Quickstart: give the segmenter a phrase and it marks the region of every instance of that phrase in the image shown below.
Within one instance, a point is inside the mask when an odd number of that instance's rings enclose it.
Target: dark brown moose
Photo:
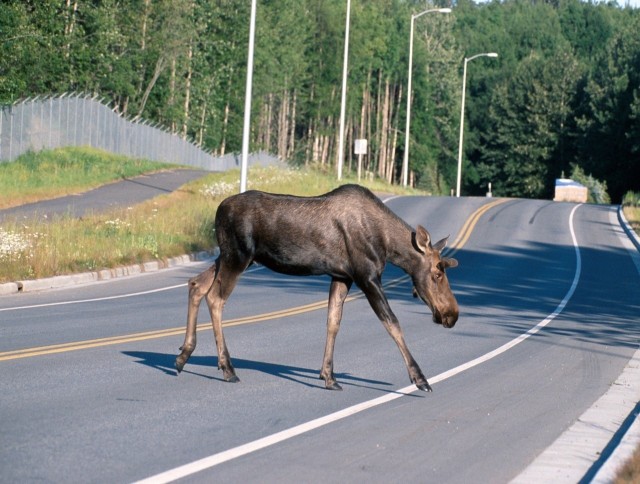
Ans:
[[[324,195],[315,197],[300,197],[251,191],[229,197],[221,203],[215,217],[215,228],[220,254],[213,266],[189,281],[189,301],[185,341],[176,360],[176,369],[181,371],[196,347],[196,318],[201,299],[205,297],[210,311],[218,354],[218,366],[223,372],[224,379],[229,382],[239,381],[233,368],[222,330],[222,309],[243,271],[255,261],[274,271],[290,275],[329,275],[331,279],[328,303],[327,336],[320,378],[324,380],[327,389],[342,390],[333,374],[333,356],[335,339],[339,329],[344,302],[353,282],[362,290],[375,313],[398,346],[406,364],[411,381],[422,391],[431,391],[431,387],[407,347],[398,320],[391,309],[382,287],[381,276],[387,260],[410,275],[416,292],[432,311],[434,322],[451,329],[458,319],[458,305],[450,289],[445,269],[458,266],[455,259],[442,257],[440,253],[446,245],[448,237],[432,245],[430,235],[420,224],[415,231],[389,209],[370,191],[357,185],[344,185]]]

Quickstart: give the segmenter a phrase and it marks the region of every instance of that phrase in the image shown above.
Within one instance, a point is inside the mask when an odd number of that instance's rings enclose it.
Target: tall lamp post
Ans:
[[[462,152],[463,148],[464,117],[466,86],[466,81],[467,63],[472,60],[479,57],[498,57],[498,53],[480,53],[469,58],[465,58],[464,61],[462,88],[461,117],[460,122],[459,145],[458,159],[457,178],[456,197],[460,197],[461,185]]]
[[[255,35],[256,9],[257,0],[252,0],[250,19],[250,28],[248,54],[246,86],[245,93],[245,106],[243,132],[242,154],[241,167],[240,192],[246,191],[247,183],[247,177],[248,157],[250,138],[250,123],[252,99],[252,88],[253,66]]]
[[[345,39],[343,61],[343,75],[342,82],[341,105],[339,133],[338,159],[337,176],[338,181],[342,179],[342,173],[344,158],[344,141],[346,101],[347,78],[348,64],[349,39],[350,17],[350,9],[351,1],[347,0],[346,22],[345,33]]]
[[[416,19],[428,13],[434,12],[441,13],[451,13],[451,8],[439,8],[426,10],[418,14],[411,16],[409,52],[408,78],[407,97],[406,125],[405,134],[405,145],[402,170],[402,183],[406,188],[408,181],[408,171],[409,149],[410,128],[411,108],[412,86],[412,65],[413,49],[414,27],[414,23]]]

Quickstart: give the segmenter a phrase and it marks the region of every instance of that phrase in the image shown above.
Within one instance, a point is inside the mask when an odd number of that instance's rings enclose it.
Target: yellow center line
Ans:
[[[0,352],[0,361],[6,361],[37,356],[67,352],[146,340],[162,338],[170,336],[183,335],[185,331],[185,326],[118,336],[36,347]],[[277,311],[223,321],[223,326],[228,327],[249,324],[287,317],[326,308],[328,303],[326,299],[317,302]],[[500,199],[484,205],[478,209],[467,219],[455,241],[451,245],[446,255],[450,257],[465,245],[481,216],[492,208],[507,201],[507,199]],[[385,288],[394,287],[406,281],[409,277],[405,275],[383,284]],[[360,293],[348,297],[344,302],[349,302],[363,298],[364,294]],[[210,322],[199,324],[195,330],[199,331],[210,329]]]
[[[467,242],[476,225],[483,214],[484,214],[492,208],[509,200],[507,199],[499,199],[484,205],[478,209],[468,218],[454,242],[451,244],[451,248],[447,250],[446,256],[450,257],[462,248]]]

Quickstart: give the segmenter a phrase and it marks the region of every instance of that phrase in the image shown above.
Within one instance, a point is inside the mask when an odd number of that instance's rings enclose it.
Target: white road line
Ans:
[[[389,402],[417,391],[416,385],[410,385],[394,392],[344,409],[225,451],[204,458],[147,478],[137,482],[147,484],[155,484],[168,483],[194,474],[220,464],[265,448],[369,409]],[[573,295],[577,287],[580,278],[582,265],[580,251],[573,224],[574,214],[581,205],[576,205],[571,212],[569,220],[569,226],[576,257],[576,267],[573,282],[567,293],[554,311],[542,321],[521,335],[496,349],[482,356],[428,379],[433,384],[443,381],[492,359],[524,341],[545,327],[562,312]]]
[[[109,296],[87,299],[56,302],[5,308],[0,308],[0,312],[48,307],[78,304],[111,300],[120,299],[145,295],[162,292],[178,288],[185,287],[188,283],[182,283],[180,284],[144,291],[113,296]],[[244,272],[247,273],[254,272],[262,268],[262,266],[257,266]]]
[[[55,306],[79,304],[84,303],[102,301],[126,298],[161,292],[174,289],[180,287],[186,286],[186,282],[181,284],[145,291],[120,295],[95,298],[79,300],[65,301],[24,306],[5,308],[0,308],[0,312],[47,307]]]

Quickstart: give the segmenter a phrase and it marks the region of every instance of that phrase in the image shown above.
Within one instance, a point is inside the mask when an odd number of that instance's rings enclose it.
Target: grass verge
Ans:
[[[630,191],[625,194],[623,198],[622,206],[625,217],[635,232],[640,235],[640,193]]]
[[[628,206],[624,206],[623,210],[625,217],[635,232],[640,235],[640,207]]]
[[[215,245],[213,226],[216,208],[225,197],[238,192],[239,171],[232,171],[224,173],[215,173],[185,185],[179,190],[132,207],[125,207],[100,214],[86,215],[79,219],[67,216],[44,222],[38,218],[6,220],[0,227],[0,283],[97,270],[167,258],[187,253],[213,249]],[[327,192],[350,179],[338,183],[333,174],[327,174],[314,170],[302,170],[275,168],[257,168],[249,170],[248,187],[267,191],[303,195],[313,195]],[[378,181],[365,183],[374,190],[385,192],[409,192]]]

